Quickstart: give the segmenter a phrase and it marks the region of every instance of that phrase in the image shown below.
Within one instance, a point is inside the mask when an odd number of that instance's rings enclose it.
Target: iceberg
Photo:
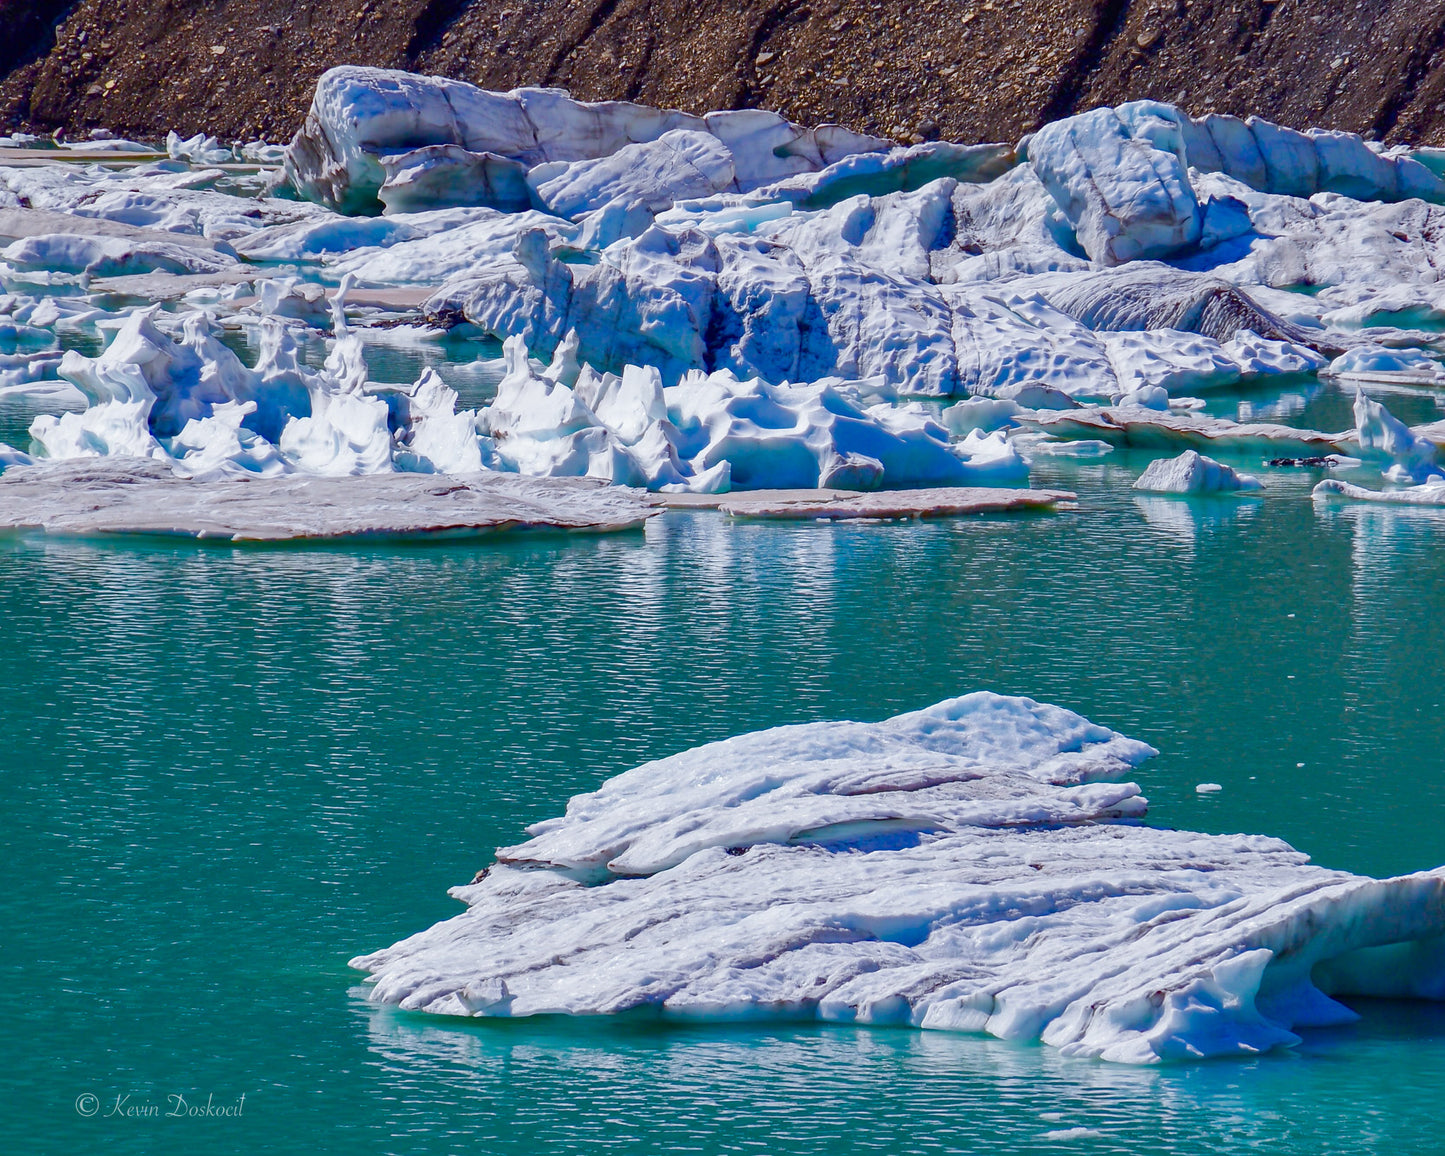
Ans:
[[[442,1015],[484,1017],[642,1012],[684,1020],[810,1019],[988,1033],[1004,1039],[1037,1039],[1068,1054],[1131,1063],[1254,1054],[1299,1042],[1296,1028],[1344,1023],[1357,1017],[1336,998],[1358,994],[1445,998],[1445,869],[1381,881],[1327,870],[1275,838],[1153,829],[1141,824],[1148,804],[1129,777],[1155,751],[1072,712],[1030,700],[979,692],[876,724],[837,722],[784,727],[714,743],[638,767],[569,802],[564,815],[530,826],[527,841],[498,850],[495,863],[451,893],[469,906],[463,914],[351,963],[369,975],[374,1000]]]
[[[1356,424],[1355,442],[1361,458],[1391,461],[1385,476],[1395,481],[1409,480],[1419,482],[1440,471],[1437,461],[1438,448],[1434,443],[1416,433],[1397,419],[1379,402],[1357,389],[1353,409]]]
[[[1353,430],[1336,434],[1266,422],[1240,422],[1194,413],[1160,410],[1136,404],[1086,407],[1060,411],[1033,410],[1016,415],[1015,421],[1028,428],[1059,437],[1102,440],[1110,444],[1149,449],[1226,447],[1235,450],[1265,450],[1276,456],[1320,456],[1356,446]]]
[[[1253,475],[1237,473],[1233,468],[1191,450],[1187,450],[1174,459],[1159,459],[1151,463],[1133,485],[1135,489],[1151,492],[1189,494],[1252,491],[1262,489],[1262,483]]]
[[[1435,507],[1445,506],[1445,474],[1434,474],[1421,484],[1389,490],[1373,490],[1336,479],[1326,479],[1316,484],[1312,492],[1314,499],[1341,499],[1388,504]]]

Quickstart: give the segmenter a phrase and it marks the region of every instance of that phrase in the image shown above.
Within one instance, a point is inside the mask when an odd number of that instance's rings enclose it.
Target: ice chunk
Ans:
[[[186,477],[208,477],[238,473],[343,475],[401,471],[472,473],[484,466],[474,411],[456,412],[457,394],[430,371],[410,387],[373,387],[368,381],[362,341],[338,318],[338,338],[319,374],[303,366],[291,332],[272,317],[260,322],[260,353],[253,371],[215,337],[206,314],[193,312],[184,317],[182,340],[176,341],[156,327],[157,307],[132,313],[100,356],[91,359],[69,350],[57,368],[90,402],[84,412],[37,416],[30,428],[36,454],[51,459],[116,456],[154,458]]]
[[[1032,411],[1018,415],[1016,421],[1030,428],[1061,437],[1105,440],[1111,444],[1151,449],[1195,447],[1226,447],[1236,450],[1264,449],[1274,454],[1320,455],[1354,444],[1354,432],[1335,434],[1265,422],[1242,422],[1173,410],[1159,411],[1139,406],[1116,405],[1083,407],[1061,412]]]
[[[1409,348],[1392,348],[1371,343],[1358,346],[1330,361],[1326,373],[1333,377],[1390,380],[1406,380],[1425,383],[1445,383],[1445,365],[1422,350]]]
[[[184,140],[176,131],[170,131],[166,138],[166,152],[171,159],[188,161],[195,164],[210,165],[226,163],[236,159],[233,149],[221,143],[217,138],[201,133]]]
[[[1259,490],[1263,486],[1257,477],[1239,473],[1232,468],[1191,450],[1187,450],[1174,459],[1159,459],[1151,463],[1133,485],[1135,489],[1153,492],[1189,494]]]
[[[24,456],[0,446],[0,527],[37,529],[60,534],[155,534],[242,541],[280,541],[317,538],[436,537],[543,528],[604,532],[635,529],[658,511],[643,494],[566,480],[527,479],[490,472],[443,480],[423,475],[379,474],[354,478],[321,478],[296,474],[260,477],[247,472],[224,480],[198,481],[177,477],[165,463],[130,457],[25,464]]]
[[[1075,230],[1079,243],[1094,261],[1115,266],[1136,259],[1168,256],[1195,245],[1200,237],[1205,216],[1189,182],[1183,156],[1182,114],[1168,105],[1141,101],[1115,109],[1098,109],[1045,125],[1028,142],[1028,159],[1043,184]]]
[[[1335,497],[1368,502],[1392,504],[1426,506],[1445,506],[1445,474],[1434,474],[1418,485],[1390,490],[1373,490],[1336,479],[1325,479],[1315,486],[1312,493],[1317,500]]]
[[[1426,943],[1445,932],[1445,869],[1381,882],[1318,868],[1281,841],[1255,836],[1213,836],[1139,826],[1145,803],[1126,776],[1154,751],[1070,712],[1028,700],[978,692],[876,724],[835,723],[785,727],[715,743],[634,769],[571,801],[564,816],[536,824],[472,885],[454,889],[468,911],[352,964],[372,976],[372,998],[414,1010],[481,1016],[611,1013],[646,1007],[680,1018],[738,1019],[770,1015],[987,1032],[1006,1039],[1037,1038],[1070,1054],[1136,1063],[1254,1053],[1298,1042],[1292,1029],[1353,1017],[1329,996],[1383,990],[1429,998],[1445,996],[1445,967],[1433,951],[1417,950],[1392,971],[1369,954],[1377,945]]]
[[[527,167],[519,161],[487,152],[473,152],[453,143],[426,146],[378,158],[385,174],[377,195],[388,214],[432,210],[455,206],[485,206],[508,212],[518,212],[532,207],[531,191],[527,183]]]
[[[562,217],[576,218],[618,199],[628,203],[640,203],[654,213],[670,208],[676,200],[705,197],[735,187],[736,175],[732,152],[711,133],[677,129],[664,134],[656,141],[627,145],[606,157],[555,166],[539,166],[528,178],[539,204]]]
[[[1142,262],[1117,269],[1080,273],[1044,274],[1017,281],[1015,290],[1038,292],[1056,308],[1094,331],[1175,330],[1200,334],[1224,343],[1246,330],[1258,337],[1304,345],[1319,344],[1327,335],[1293,324],[1260,305],[1250,295],[1220,278],[1155,262]]]
[[[1200,170],[1222,172],[1261,192],[1306,198],[1318,192],[1332,192],[1363,200],[1396,201],[1417,197],[1445,203],[1445,183],[1417,160],[1407,155],[1382,154],[1371,148],[1359,135],[1313,128],[1303,133],[1254,117],[1246,119],[1212,113],[1195,121],[1184,117],[1181,124],[1189,164]]]
[[[234,258],[214,250],[157,240],[133,240],[121,237],[71,233],[24,237],[0,251],[0,260],[16,269],[85,273],[98,277],[162,271],[174,273],[216,273],[236,266]]]
[[[940,178],[984,185],[1005,174],[1018,162],[1013,148],[1000,144],[968,145],[937,141],[876,152],[881,141],[862,137],[848,142],[852,151],[819,171],[794,177],[758,190],[758,195],[795,201],[803,209],[825,208],[856,195],[881,196],[893,192],[913,190]]]
[[[1419,482],[1437,472],[1437,447],[1425,438],[1417,435],[1395,417],[1380,403],[1357,389],[1353,408],[1356,425],[1356,441],[1361,457],[1387,460],[1392,463],[1387,476],[1396,481],[1412,480]]]
[[[863,406],[853,390],[839,380],[774,385],[757,378],[742,380],[728,370],[688,373],[677,386],[665,387],[656,367],[627,366],[619,376],[577,366],[579,340],[572,334],[544,374],[534,372],[520,337],[505,343],[508,369],[493,403],[479,413],[479,427],[492,438],[501,466],[528,474],[552,476],[586,475],[658,489],[683,490],[814,488],[866,489],[1012,482],[1027,478],[1027,467],[1003,437],[972,437],[956,448],[949,445],[948,432],[919,407]]]
[[[763,110],[728,111],[700,117],[618,101],[579,103],[558,90],[525,88],[506,93],[488,92],[463,82],[381,69],[345,66],[328,70],[319,78],[308,115],[287,151],[285,165],[292,183],[305,196],[348,213],[372,209],[387,177],[381,157],[410,154],[411,160],[396,162],[398,173],[420,163],[415,151],[436,146],[458,146],[464,151],[512,160],[527,167],[598,160],[629,151],[613,165],[585,170],[592,193],[580,199],[594,200],[604,185],[639,186],[677,160],[655,150],[635,150],[675,131],[712,136],[722,147],[708,146],[701,172],[719,189],[735,182],[743,190],[827,167],[849,154],[887,147],[885,142],[830,126],[806,129]],[[454,200],[460,188],[449,175],[439,174],[434,187]],[[433,154],[427,164],[472,164],[455,153]],[[717,185],[722,157],[735,172]],[[412,182],[409,203],[415,205],[424,189]],[[549,167],[537,175],[541,184],[558,175]],[[682,151],[703,159],[697,140]],[[579,189],[572,189],[569,203],[578,204]],[[488,196],[486,187],[477,186],[478,197]]]
[[[854,493],[837,490],[771,490],[737,493],[717,500],[717,508],[730,515],[748,518],[842,521],[860,519],[871,521],[1051,509],[1061,502],[1074,500],[1077,496],[1069,491],[970,487],[935,487],[919,490]]]

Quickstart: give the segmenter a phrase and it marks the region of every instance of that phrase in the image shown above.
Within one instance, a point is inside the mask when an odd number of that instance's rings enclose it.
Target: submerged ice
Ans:
[[[565,815],[536,824],[474,883],[452,889],[468,911],[352,964],[371,974],[374,998],[418,1010],[471,1017],[617,1013],[641,1008],[680,1018],[745,1019],[769,1016],[985,1032],[1007,1039],[1039,1039],[1070,1054],[1136,1063],[1253,1053],[1298,1042],[1294,1029],[1355,1019],[1338,995],[1445,996],[1445,870],[1379,881],[1320,868],[1279,840],[1249,835],[1207,835],[1142,826],[1147,803],[1129,777],[1155,751],[1071,712],[1023,698],[976,693],[877,724],[829,723],[784,727],[715,743],[638,767],[570,800]]]

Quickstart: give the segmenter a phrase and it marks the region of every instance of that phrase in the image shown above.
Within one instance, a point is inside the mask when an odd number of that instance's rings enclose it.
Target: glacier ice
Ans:
[[[1154,750],[1061,708],[981,691],[878,723],[817,723],[744,735],[643,765],[569,801],[565,815],[535,824],[472,884],[453,888],[467,912],[351,963],[372,979],[372,998],[414,1010],[481,1017],[615,1013],[645,1009],[671,1017],[733,1020],[776,1017],[984,1032],[1006,1039],[1039,1039],[1070,1054],[1134,1063],[1256,1053],[1299,1041],[1293,1029],[1346,1022],[1355,1015],[1333,997],[1357,993],[1445,997],[1445,971],[1432,947],[1445,932],[1445,869],[1379,881],[1317,867],[1280,840],[1248,835],[1208,835],[1142,826],[1147,803],[1128,777]],[[1421,949],[1386,964],[1380,950],[1393,943]]]
[[[1151,102],[1136,102],[1115,108],[1102,108],[1047,124],[1027,140],[1027,154],[1030,164],[1072,227],[1083,250],[1096,262],[1109,267],[1142,258],[1166,257],[1190,248],[1200,240],[1204,215],[1188,177],[1180,113],[1172,107]]]
[[[520,337],[505,345],[507,369],[494,399],[480,410],[458,410],[458,394],[430,369],[408,386],[369,382],[363,345],[334,302],[337,336],[320,371],[304,366],[291,329],[274,315],[260,319],[257,365],[250,369],[218,337],[207,312],[184,313],[179,340],[158,328],[158,306],[129,313],[99,356],[47,356],[11,370],[19,385],[32,382],[37,366],[53,366],[89,403],[83,411],[37,416],[30,427],[34,455],[51,460],[108,456],[154,458],[186,476],[307,474],[337,476],[400,472],[470,474],[487,468],[539,477],[588,477],[655,490],[706,492],[768,488],[837,488],[855,490],[927,486],[1004,485],[1027,481],[1027,465],[1003,435],[971,432],[958,443],[922,407],[869,403],[852,384],[838,380],[776,385],[723,372],[689,374],[666,389],[655,366],[626,365],[621,374],[604,374],[578,361],[575,335],[563,342],[547,370],[535,369]]]
[[[831,125],[807,130],[765,110],[718,111],[701,117],[618,101],[579,103],[557,89],[523,88],[505,94],[485,91],[463,82],[381,69],[346,66],[330,69],[319,79],[307,118],[288,149],[285,163],[290,178],[304,194],[348,212],[373,206],[387,178],[381,158],[431,146],[458,146],[466,152],[527,166],[580,166],[592,175],[573,179],[597,187],[597,161],[656,142],[673,133],[711,137],[730,172],[720,187],[753,188],[800,173],[817,171],[847,156],[886,147],[886,142]],[[630,154],[669,165],[666,148]],[[490,187],[479,182],[475,194],[485,196]]]
[[[223,163],[227,155],[275,163],[275,150],[172,135],[165,157],[124,165],[0,166],[0,282],[37,303],[11,307],[4,322],[55,336],[113,339],[133,314],[135,295],[183,302],[260,338],[264,319],[326,331],[337,284],[405,320],[523,343],[515,398],[468,411],[435,380],[380,387],[345,343],[327,369],[230,366],[226,353],[183,336],[220,384],[183,388],[195,426],[165,424],[166,398],[96,397],[88,410],[39,422],[36,448],[44,455],[148,452],[187,469],[330,472],[510,470],[543,475],[583,474],[662,489],[1018,484],[1030,453],[1057,454],[1066,439],[1179,450],[1234,444],[1299,456],[1358,452],[1401,481],[1429,476],[1433,434],[1393,435],[1374,417],[1338,434],[1244,419],[1263,410],[1244,399],[1238,423],[1197,413],[1209,393],[1320,374],[1434,387],[1439,361],[1428,327],[1445,317],[1444,186],[1412,156],[1339,134],[1213,116],[1194,121],[1171,105],[1143,100],[1056,121],[1016,145],[931,141],[904,147],[835,126],[804,127],[757,109],[695,115],[623,102],[584,103],[551,88],[492,93],[456,81],[348,66],[322,77],[305,124],[283,156],[291,190]],[[0,388],[57,390],[82,365],[5,346]],[[545,424],[547,387],[526,357],[575,359],[573,427]],[[604,418],[589,391],[605,380],[612,411],[646,379],[667,397],[646,425]],[[939,420],[913,408],[909,398],[961,400]],[[503,410],[540,405],[521,429]],[[158,316],[160,329],[197,324]]]
[[[947,430],[920,410],[863,405],[846,383],[837,381],[773,385],[757,378],[742,380],[727,370],[686,373],[678,384],[665,387],[658,369],[628,364],[620,374],[603,374],[576,362],[578,341],[574,334],[559,347],[552,366],[540,373],[532,368],[520,337],[506,342],[507,370],[494,401],[480,412],[479,427],[490,437],[500,465],[522,473],[549,476],[586,475],[657,490],[708,492],[731,489],[810,488],[868,489],[1003,483],[1026,480],[1028,468],[1002,436],[976,436],[952,447]]]

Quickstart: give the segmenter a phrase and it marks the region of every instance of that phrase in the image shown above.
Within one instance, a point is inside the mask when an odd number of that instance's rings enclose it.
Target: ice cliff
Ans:
[[[728,1020],[781,1017],[986,1032],[1007,1039],[1039,1039],[1068,1053],[1134,1063],[1254,1053],[1299,1041],[1293,1029],[1355,1019],[1337,995],[1445,996],[1445,869],[1383,881],[1310,866],[1307,856],[1272,838],[1152,829],[1141,824],[1147,804],[1129,777],[1155,751],[1071,712],[1027,699],[975,693],[876,724],[828,723],[778,728],[708,745],[631,770],[570,801],[564,815],[529,827],[527,842],[502,849],[482,878],[452,891],[468,911],[352,964],[371,975],[374,999],[435,1013],[486,1017],[650,1011],[672,1017]]]

